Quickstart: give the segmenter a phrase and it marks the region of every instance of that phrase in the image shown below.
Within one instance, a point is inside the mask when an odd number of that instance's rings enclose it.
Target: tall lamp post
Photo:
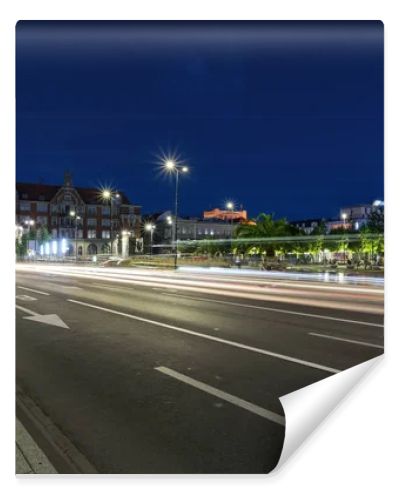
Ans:
[[[346,213],[342,213],[343,225],[344,231],[346,231],[346,223],[347,215]],[[346,263],[346,248],[344,245],[344,263]]]
[[[77,258],[78,254],[77,249],[77,230],[78,220],[82,219],[81,218],[79,215],[78,216],[74,210],[71,210],[69,214],[71,218],[74,218],[75,222],[75,260],[77,263]]]
[[[231,211],[231,218],[230,222],[231,228],[230,239],[231,253],[233,253],[233,216],[234,204],[232,201],[228,201],[226,204],[226,209]]]
[[[33,219],[29,219],[24,221],[24,222],[27,226],[28,232],[28,241],[29,241],[29,237],[32,229],[35,224],[35,221]],[[35,257],[36,259],[36,245],[37,231],[35,234],[34,247]],[[29,247],[29,242],[28,244]]]
[[[176,179],[175,186],[175,214],[174,237],[174,266],[177,270],[178,248],[178,200],[179,178],[180,173],[187,173],[190,169],[186,166],[177,165],[173,160],[166,160],[164,167],[165,169],[171,172],[175,172]]]
[[[153,243],[153,232],[156,227],[155,225],[151,223],[147,223],[145,226],[145,230],[149,232],[150,232],[150,255],[152,255]]]
[[[109,203],[110,213],[109,212],[110,230],[110,256],[112,256],[112,202],[114,198],[119,199],[121,194],[117,193],[112,193],[111,189],[103,189],[101,192],[101,196],[102,200],[108,203]]]

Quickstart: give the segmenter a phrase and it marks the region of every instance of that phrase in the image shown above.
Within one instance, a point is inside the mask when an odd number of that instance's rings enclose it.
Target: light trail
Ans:
[[[136,270],[97,268],[90,268],[78,266],[42,265],[22,265],[17,267],[17,271],[31,272],[48,275],[95,279],[100,281],[124,283],[132,285],[163,288],[234,297],[267,301],[283,302],[293,304],[318,307],[339,309],[377,314],[383,314],[383,290],[379,288],[341,286],[332,284],[328,285],[307,283],[268,281],[240,279],[229,277],[222,279],[211,276],[203,276],[159,270]]]

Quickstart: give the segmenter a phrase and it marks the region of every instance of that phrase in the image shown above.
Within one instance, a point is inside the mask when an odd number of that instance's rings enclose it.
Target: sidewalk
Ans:
[[[16,418],[16,474],[58,474],[45,455],[35,442],[20,421]]]

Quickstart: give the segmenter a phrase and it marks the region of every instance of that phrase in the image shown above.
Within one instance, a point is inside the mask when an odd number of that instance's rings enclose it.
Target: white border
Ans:
[[[398,243],[399,187],[399,93],[400,85],[398,55],[400,44],[400,30],[395,1],[387,0],[374,1],[338,0],[334,2],[284,0],[280,2],[203,0],[195,2],[170,0],[148,1],[70,1],[16,0],[12,2],[2,2],[0,19],[1,33],[1,109],[0,117],[2,124],[0,136],[1,184],[6,213],[3,217],[2,280],[2,347],[1,463],[2,491],[5,498],[49,498],[67,499],[79,487],[79,498],[88,495],[97,499],[121,498],[126,495],[138,498],[193,498],[249,498],[253,496],[279,498],[386,498],[384,490],[398,491],[397,480],[399,433],[398,389],[399,379],[399,329],[395,322],[394,311],[398,303],[395,284],[399,282],[399,267],[395,267],[394,251]],[[381,19],[385,25],[386,170],[385,201],[388,224],[386,234],[386,357],[371,374],[322,425],[279,473],[271,476],[182,477],[172,476],[155,478],[148,477],[38,478],[14,479],[14,388],[12,383],[14,374],[14,337],[13,270],[9,263],[13,262],[15,157],[14,152],[14,25],[18,19],[314,19]]]

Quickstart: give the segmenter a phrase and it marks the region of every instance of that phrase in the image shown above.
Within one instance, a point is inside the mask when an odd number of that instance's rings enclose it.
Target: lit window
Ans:
[[[30,211],[31,209],[31,203],[29,202],[22,202],[21,200],[20,205],[20,211]]]
[[[95,205],[90,205],[87,207],[87,211],[88,215],[97,215],[97,206]]]
[[[48,206],[48,204],[47,203],[39,202],[37,204],[37,212],[47,212]]]
[[[87,232],[87,236],[89,239],[93,239],[96,238],[96,230],[94,229],[89,229]]]
[[[102,233],[102,238],[105,239],[109,239],[110,237],[110,231],[108,230],[103,230]]]

